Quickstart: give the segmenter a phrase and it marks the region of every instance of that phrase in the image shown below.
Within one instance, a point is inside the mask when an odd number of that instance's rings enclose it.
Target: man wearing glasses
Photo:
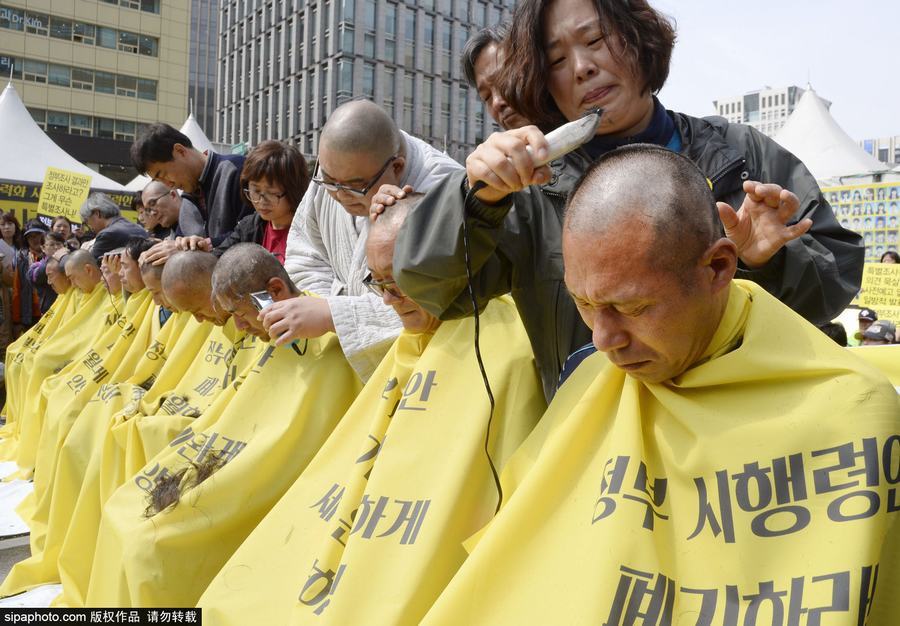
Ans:
[[[333,331],[337,334],[346,358],[363,381],[368,379],[401,329],[401,323],[394,311],[366,288],[363,282],[368,273],[365,248],[371,199],[383,183],[425,192],[461,165],[427,144],[400,131],[389,115],[370,101],[356,100],[337,107],[323,128],[319,144],[319,156],[312,181],[294,217],[288,238],[285,267],[299,289],[320,294],[323,298],[298,297],[272,304],[261,314],[266,331],[281,344]]]
[[[183,234],[182,230],[179,226],[182,212],[187,213],[191,211],[196,212],[196,218],[202,220],[196,207],[188,200],[181,197],[178,191],[159,181],[151,180],[142,191],[141,198],[144,213],[150,218],[147,224],[148,229],[154,237],[162,240],[167,239],[172,239]]]

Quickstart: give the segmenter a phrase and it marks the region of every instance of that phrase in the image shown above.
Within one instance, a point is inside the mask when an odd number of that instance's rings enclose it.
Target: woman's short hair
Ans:
[[[14,245],[18,247],[24,247],[24,241],[22,235],[22,229],[19,221],[14,212],[11,210],[7,212],[0,213],[0,223],[12,223],[15,227],[13,238]]]
[[[887,250],[882,256],[880,260],[883,264],[885,259],[885,258],[889,257],[893,259],[894,263],[900,264],[900,255],[897,251],[891,250]]]
[[[306,162],[302,154],[293,146],[283,142],[274,140],[268,140],[260,143],[247,154],[242,170],[240,182],[242,188],[246,189],[250,183],[264,180],[282,187],[290,205],[295,210],[307,189],[310,181],[310,176]]]
[[[509,34],[505,41],[504,69],[499,85],[501,93],[511,107],[546,131],[566,121],[556,105],[547,87],[548,60],[544,47],[545,13],[554,0],[523,0],[515,10]],[[663,86],[668,76],[676,36],[674,22],[648,4],[647,0],[592,0],[598,14],[604,36],[608,42],[620,37],[625,62],[631,65],[642,79],[644,92],[657,93]],[[616,54],[615,47],[611,47],[611,53]]]

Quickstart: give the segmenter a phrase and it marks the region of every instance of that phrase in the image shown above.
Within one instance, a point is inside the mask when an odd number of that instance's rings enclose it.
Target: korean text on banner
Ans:
[[[864,268],[860,301],[860,305],[873,309],[878,313],[879,319],[891,320],[895,322],[900,321],[900,265],[894,264],[867,263]]]
[[[39,198],[38,213],[54,217],[60,215],[64,216],[72,222],[81,223],[81,219],[79,209],[87,198],[91,182],[90,176],[51,167],[47,167]]]

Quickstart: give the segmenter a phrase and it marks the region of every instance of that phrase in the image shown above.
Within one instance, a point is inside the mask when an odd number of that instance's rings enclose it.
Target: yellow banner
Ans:
[[[861,291],[859,299],[860,305],[875,310],[880,319],[900,322],[900,264],[880,263],[867,263],[864,268]]]
[[[38,213],[54,217],[60,215],[67,217],[72,222],[81,223],[80,208],[87,198],[90,188],[91,178],[90,176],[51,167],[47,167],[38,203]]]

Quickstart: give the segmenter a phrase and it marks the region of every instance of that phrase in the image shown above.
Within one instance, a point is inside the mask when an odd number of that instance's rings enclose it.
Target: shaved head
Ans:
[[[680,271],[694,264],[709,246],[724,235],[712,193],[705,175],[688,159],[677,153],[654,145],[638,144],[617,149],[600,158],[590,167],[569,197],[564,230],[573,234],[620,237],[624,223],[639,224],[653,233],[646,250],[634,250],[635,254],[645,254],[661,270]]]
[[[155,180],[151,180],[144,188],[142,191],[142,200],[146,201],[147,198],[152,198],[167,192],[170,191],[170,187],[161,181]]]
[[[393,205],[386,205],[383,211],[374,222],[370,222],[367,242],[382,242],[390,245],[392,250],[397,236],[409,213],[423,198],[424,193],[408,193],[404,198],[396,200]]]
[[[198,321],[209,321],[218,325],[223,325],[229,317],[214,308],[211,296],[212,289],[211,282],[212,276],[217,260],[211,253],[199,251],[183,251],[173,255],[166,261],[162,275],[162,287],[165,298],[175,310],[191,312]]]
[[[239,243],[230,247],[221,257],[212,274],[212,289],[214,297],[223,296],[234,298],[246,297],[251,293],[266,290],[271,279],[278,278],[287,285],[293,296],[300,294],[291,281],[285,269],[273,254],[258,244],[252,243]]]
[[[73,286],[86,293],[91,293],[96,286],[101,280],[101,275],[100,268],[96,260],[90,251],[79,249],[67,255],[64,267],[65,274]]]
[[[244,330],[266,341],[271,340],[260,319],[257,304],[250,298],[251,293],[266,292],[271,300],[276,302],[298,296],[299,292],[290,279],[285,269],[273,254],[258,244],[252,243],[238,243],[229,248],[221,257],[212,275],[213,298],[219,307],[231,315],[238,330]]]
[[[332,152],[367,154],[380,161],[393,154],[403,155],[405,143],[397,126],[393,120],[381,107],[367,100],[356,100],[337,107],[327,121],[322,131],[321,140]]]

